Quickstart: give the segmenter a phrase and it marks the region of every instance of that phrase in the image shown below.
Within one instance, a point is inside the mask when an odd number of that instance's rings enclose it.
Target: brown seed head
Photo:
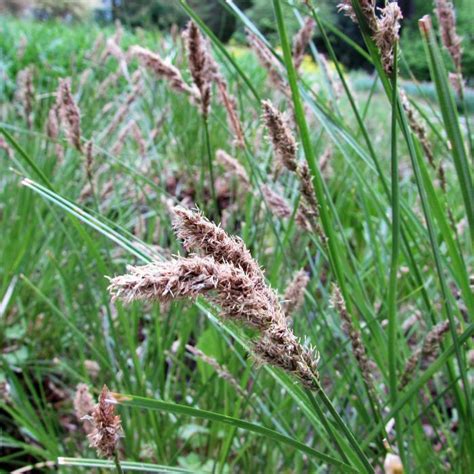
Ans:
[[[88,436],[90,445],[97,450],[98,455],[108,458],[113,457],[119,440],[123,435],[120,417],[116,415],[114,405],[106,400],[111,397],[108,388],[104,385],[100,395],[98,404],[94,408],[92,413],[91,422],[93,426],[93,430]]]
[[[193,81],[200,93],[200,103],[203,116],[207,117],[209,111],[211,95],[211,86],[215,70],[215,62],[211,60],[207,45],[197,26],[193,21],[189,21],[186,29],[183,34],[186,43],[188,54],[189,67]]]
[[[88,434],[93,430],[92,425],[89,419],[95,406],[92,395],[90,394],[88,386],[83,383],[77,385],[74,401],[74,408],[76,417],[83,425],[84,429]]]
[[[129,54],[134,57],[135,57],[146,67],[155,73],[158,77],[166,79],[174,90],[179,92],[188,94],[194,101],[200,101],[200,96],[199,91],[194,87],[190,87],[184,80],[179,70],[169,63],[165,61],[158,55],[140,46],[136,45],[129,48]]]
[[[263,117],[266,126],[268,130],[269,136],[276,154],[281,164],[291,171],[296,171],[297,165],[296,155],[297,149],[297,145],[292,133],[282,113],[277,110],[269,100],[262,101]]]
[[[380,51],[382,64],[386,73],[391,74],[393,70],[394,56],[393,57],[394,47],[399,38],[400,22],[403,16],[400,8],[396,2],[389,2],[385,7],[380,9],[381,15],[377,20],[377,30],[373,33],[373,37]]]
[[[377,18],[375,14],[375,0],[359,0],[360,7],[364,18],[369,28],[372,33],[377,30]],[[351,20],[358,23],[357,16],[353,8],[351,0],[343,0],[338,6],[338,11],[351,18]]]
[[[304,22],[302,26],[295,36],[293,42],[293,57],[295,68],[297,71],[303,62],[305,49],[311,40],[314,33],[314,29],[316,25],[315,21],[310,17],[306,17]]]
[[[35,96],[34,94],[33,77],[33,67],[30,66],[18,72],[17,78],[16,91],[16,99],[20,104],[22,106],[25,120],[29,129],[31,129],[33,124],[32,119],[33,104]]]
[[[299,308],[303,305],[304,301],[304,295],[307,285],[309,281],[309,276],[307,272],[303,269],[302,269],[296,273],[286,289],[284,295],[283,310],[287,318],[287,319],[291,319],[292,314],[298,311]]]
[[[191,250],[200,251],[205,255],[211,256],[219,263],[228,262],[243,269],[247,274],[254,278],[263,280],[263,274],[260,268],[253,258],[244,243],[240,238],[234,236],[230,236],[221,228],[212,223],[199,212],[194,212],[179,206],[173,209],[174,213],[173,218],[173,226],[177,237],[183,241],[183,245],[186,250]]]
[[[373,363],[368,358],[365,347],[363,343],[360,331],[354,327],[352,319],[347,310],[345,302],[341,292],[338,286],[334,284],[332,288],[331,300],[331,304],[340,315],[343,330],[351,341],[353,353],[358,363],[360,371],[368,389],[373,394],[375,394],[372,370]]]
[[[56,99],[56,104],[62,124],[66,127],[66,134],[69,141],[78,151],[82,152],[80,120],[80,110],[75,102],[71,92],[71,81],[69,77],[64,79],[60,79]]]
[[[405,368],[400,381],[399,388],[401,390],[410,382],[417,367],[427,364],[437,355],[441,341],[445,333],[449,331],[449,321],[447,320],[436,325],[428,332],[422,345],[415,350],[406,363]]]
[[[442,42],[444,46],[449,52],[452,58],[456,68],[459,72],[461,69],[461,60],[462,50],[461,45],[462,39],[458,35],[456,31],[456,24],[454,8],[452,3],[446,0],[436,0],[436,6],[435,11],[440,25]]]
[[[223,150],[219,149],[216,153],[216,161],[222,165],[226,171],[229,178],[235,178],[241,185],[245,190],[250,190],[250,180],[245,169],[235,158],[231,156]]]

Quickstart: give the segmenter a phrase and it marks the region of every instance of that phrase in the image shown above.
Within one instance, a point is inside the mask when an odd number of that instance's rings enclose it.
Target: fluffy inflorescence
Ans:
[[[237,180],[245,190],[250,190],[250,180],[248,175],[244,167],[240,164],[238,160],[231,156],[223,150],[219,149],[216,153],[216,158],[217,162],[221,164],[224,168],[229,178],[235,177]]]
[[[247,396],[247,393],[243,390],[238,381],[229,371],[226,367],[222,365],[214,358],[207,355],[195,346],[190,345],[186,345],[186,349],[197,358],[201,360],[213,368],[216,372],[218,376],[229,383],[236,391],[240,396],[245,397]]]
[[[332,289],[331,300],[331,304],[340,315],[343,330],[351,341],[353,353],[356,359],[363,378],[368,389],[374,395],[374,385],[371,365],[364,345],[362,339],[361,334],[355,327],[351,317],[346,308],[346,304],[339,288],[335,284]]]
[[[313,349],[304,347],[289,328],[277,295],[266,283],[262,271],[241,239],[229,236],[220,228],[199,214],[177,206],[174,210],[173,223],[177,236],[182,239],[185,248],[199,253],[203,256],[193,255],[186,258],[178,258],[165,262],[158,262],[143,266],[130,268],[129,273],[111,279],[109,290],[114,298],[119,298],[129,302],[137,299],[167,301],[180,298],[194,298],[202,296],[222,309],[222,316],[258,331],[258,337],[252,349],[257,360],[279,367],[292,373],[307,387],[314,388],[317,377],[317,358]]]
[[[92,395],[91,395],[88,387],[85,383],[81,383],[77,385],[74,401],[74,407],[76,418],[82,423],[84,430],[87,434],[91,433],[93,429],[90,419],[95,406]]]
[[[256,35],[248,29],[246,29],[247,40],[250,47],[255,53],[260,63],[268,72],[271,83],[287,97],[289,94],[288,87],[282,76],[281,65],[269,50],[265,43]]]
[[[304,229],[314,229],[320,237],[323,244],[328,240],[318,222],[319,212],[319,204],[316,198],[310,172],[306,162],[298,162],[297,157],[297,145],[292,133],[282,113],[268,100],[262,101],[263,117],[273,147],[278,160],[277,163],[277,172],[282,166],[298,176],[300,192],[303,199],[297,212],[296,219],[297,223]],[[290,217],[291,211],[283,197],[272,191],[267,187],[262,188],[265,198],[268,204],[278,217]]]
[[[390,2],[384,7],[380,9],[381,15],[377,20],[377,28],[373,35],[373,37],[380,52],[381,56],[382,64],[386,73],[391,74],[393,70],[394,58],[394,47],[399,39],[400,21],[403,18],[401,10],[396,2]]]
[[[361,9],[362,14],[371,34],[379,49],[384,69],[387,74],[391,74],[393,70],[393,66],[394,58],[393,53],[394,47],[399,38],[400,20],[403,18],[401,10],[396,1],[387,3],[384,8],[380,8],[380,18],[375,13],[375,0],[360,0],[359,4]],[[348,16],[355,22],[357,22],[357,16],[353,8],[351,0],[345,0],[338,5],[338,10]]]
[[[179,92],[188,94],[194,101],[199,101],[199,91],[194,87],[189,86],[184,80],[179,70],[156,54],[147,49],[137,45],[133,45],[129,50],[130,55],[137,58],[141,63],[141,64],[155,73],[159,77],[166,79],[174,90]]]
[[[283,309],[287,318],[291,318],[291,315],[295,313],[302,305],[304,301],[304,294],[309,281],[309,276],[307,272],[303,269],[295,274],[286,289],[284,295]]]
[[[268,130],[269,137],[271,141],[277,157],[281,164],[286,167],[291,171],[296,171],[297,167],[296,152],[297,154],[297,144],[289,127],[283,116],[273,105],[269,100],[262,101],[263,119]]]
[[[375,31],[377,23],[377,18],[375,14],[375,0],[360,0],[359,3],[361,10],[363,16],[369,27],[370,31]],[[351,18],[351,20],[357,23],[357,16],[353,8],[352,4],[352,0],[343,0],[338,6],[338,11],[343,12],[347,16]]]
[[[80,119],[80,111],[71,93],[71,81],[69,77],[64,79],[60,79],[56,97],[56,104],[61,122],[66,127],[66,135],[69,141],[78,151],[82,152]]]
[[[21,105],[23,109],[25,120],[29,129],[33,124],[32,116],[34,96],[33,75],[33,68],[30,66],[18,72],[17,79],[17,84],[16,97],[18,101]]]
[[[293,57],[295,68],[297,71],[303,62],[305,49],[311,40],[314,33],[314,29],[316,25],[315,21],[311,17],[307,17],[304,22],[302,26],[295,36],[293,42]]]
[[[454,9],[452,3],[446,0],[436,0],[436,13],[440,26],[442,43],[449,52],[458,71],[461,69],[461,56],[462,52],[461,45],[461,40],[456,31],[456,25]]]
[[[108,388],[104,385],[100,395],[98,404],[94,408],[90,420],[93,426],[93,431],[87,435],[91,446],[97,450],[98,455],[108,458],[113,457],[119,440],[123,435],[120,417],[116,415],[114,405],[107,400],[110,396]]]
[[[449,321],[447,320],[437,324],[428,332],[422,345],[415,350],[406,363],[405,368],[400,381],[399,388],[400,389],[404,388],[411,380],[415,371],[419,366],[427,363],[437,355],[441,341],[446,333],[449,331]]]
[[[215,62],[211,60],[207,45],[197,26],[193,21],[189,21],[186,29],[183,34],[187,46],[189,67],[194,83],[199,91],[201,111],[204,117],[208,117],[211,95],[211,86],[215,70]]]

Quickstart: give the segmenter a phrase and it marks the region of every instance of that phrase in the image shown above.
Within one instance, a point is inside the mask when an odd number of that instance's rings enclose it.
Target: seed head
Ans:
[[[440,25],[442,42],[444,46],[449,52],[452,58],[456,68],[459,72],[461,69],[461,59],[462,51],[461,44],[462,40],[458,35],[456,31],[456,24],[454,8],[452,3],[446,0],[436,0],[436,6],[435,11]]]
[[[106,400],[111,397],[108,388],[104,385],[100,395],[98,404],[93,409],[91,418],[91,422],[93,426],[93,430],[88,436],[90,445],[97,450],[98,455],[108,458],[113,457],[119,440],[123,435],[120,416],[116,415],[114,405]]]
[[[197,26],[193,21],[189,21],[183,36],[186,42],[188,54],[189,67],[194,83],[199,91],[200,95],[200,105],[203,116],[207,117],[209,111],[211,95],[211,86],[214,73],[214,61],[210,60],[210,55],[208,47]]]
[[[284,295],[283,310],[287,318],[290,319],[293,314],[301,307],[304,302],[304,295],[307,285],[309,281],[309,276],[307,272],[303,269],[302,269],[296,273],[286,289]]]
[[[169,83],[171,88],[179,92],[188,94],[194,101],[199,101],[200,97],[199,91],[194,87],[190,87],[184,80],[179,70],[156,54],[140,46],[136,45],[129,48],[129,53],[132,57],[136,57],[140,61],[142,65],[154,72],[158,77],[166,79]]]
[[[60,79],[56,99],[56,104],[62,124],[66,127],[66,134],[69,141],[78,151],[82,152],[80,120],[80,110],[73,98],[71,91],[71,81],[69,77],[64,79]]]
[[[303,62],[305,49],[311,40],[314,33],[314,29],[316,25],[315,21],[311,17],[307,17],[299,31],[296,34],[293,41],[293,57],[295,68],[297,71]]]
[[[399,38],[400,22],[403,17],[401,10],[397,2],[389,2],[385,7],[380,9],[381,15],[377,20],[377,30],[373,33],[373,37],[380,51],[382,64],[386,73],[391,74],[393,70],[394,56],[394,47]]]

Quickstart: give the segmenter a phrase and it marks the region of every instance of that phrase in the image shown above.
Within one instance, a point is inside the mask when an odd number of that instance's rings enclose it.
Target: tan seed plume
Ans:
[[[441,188],[446,192],[446,182],[445,171],[442,162],[440,161],[438,166],[436,165],[432,148],[428,138],[428,133],[426,127],[421,121],[420,117],[410,103],[406,94],[403,90],[400,90],[400,97],[403,108],[406,113],[409,125],[413,132],[419,140],[429,164],[437,172]]]
[[[338,286],[334,284],[332,289],[331,300],[331,304],[336,310],[341,318],[343,331],[344,331],[351,341],[353,353],[358,364],[361,373],[368,390],[374,395],[375,394],[373,377],[371,365],[364,345],[362,340],[361,333],[355,328],[351,317],[348,313],[344,299]]]
[[[90,419],[93,410],[95,406],[92,395],[91,395],[88,387],[85,383],[81,383],[77,385],[74,401],[74,408],[76,417],[83,425],[84,429],[87,434],[91,433],[93,429]]]
[[[191,256],[187,258],[178,258],[165,262],[158,262],[143,266],[130,268],[128,274],[116,277],[111,279],[109,289],[113,297],[129,302],[137,299],[167,301],[178,298],[195,298],[201,295],[222,309],[222,317],[231,319],[258,332],[257,340],[252,348],[257,359],[283,369],[291,373],[309,388],[316,388],[315,381],[318,377],[317,368],[317,357],[314,350],[303,346],[288,326],[276,294],[266,283],[261,270],[242,241],[235,237],[230,237],[220,228],[206,219],[200,214],[179,207],[174,209],[174,227],[178,237],[183,238],[186,249],[198,251],[204,256]]]
[[[461,44],[462,40],[458,35],[456,29],[456,24],[454,8],[452,3],[446,0],[436,0],[436,6],[435,11],[440,25],[442,42],[444,46],[449,52],[452,58],[458,73],[461,69],[461,59],[462,51]]]
[[[314,33],[314,29],[316,25],[315,21],[310,17],[306,17],[302,26],[295,36],[293,40],[293,57],[295,69],[298,70],[303,62],[304,56],[305,51]]]
[[[375,0],[360,0],[359,3],[364,18],[371,33],[371,35],[379,49],[384,69],[387,74],[392,74],[394,60],[393,53],[394,45],[399,39],[400,20],[403,18],[401,10],[396,1],[389,2],[382,8],[380,8],[380,18],[375,13]],[[338,6],[338,10],[348,16],[357,24],[357,16],[353,8],[351,0],[345,0]]]
[[[0,150],[2,150],[5,152],[9,159],[13,160],[14,158],[14,154],[13,150],[8,144],[2,136],[0,136]]]
[[[203,116],[207,117],[209,112],[211,96],[211,87],[213,75],[213,62],[209,57],[210,53],[197,25],[193,21],[189,21],[186,29],[183,34],[184,39],[187,47],[189,68],[195,85],[199,91],[200,97],[200,105]]]
[[[265,43],[261,39],[248,29],[246,29],[247,40],[250,47],[254,52],[263,68],[267,70],[269,77],[271,83],[287,97],[291,96],[287,85],[282,76],[282,69],[280,64],[271,53]]]
[[[288,219],[292,216],[293,212],[290,206],[283,195],[271,189],[268,185],[263,185],[261,188],[262,194],[268,207],[275,216],[281,219]],[[306,218],[305,213],[302,206],[299,206],[296,212],[295,221],[300,228],[306,231],[311,230],[310,224]]]
[[[263,273],[257,263],[252,257],[249,251],[242,240],[238,237],[234,236],[229,236],[224,230],[208,220],[200,213],[178,206],[173,209],[173,227],[178,239],[182,240],[184,248],[189,251],[194,250],[213,257],[217,262],[222,263],[228,262],[243,269],[249,275],[253,278],[264,281]]]
[[[136,57],[142,65],[154,72],[157,76],[166,80],[169,82],[171,88],[178,92],[188,94],[195,102],[199,102],[200,98],[200,91],[194,87],[189,86],[184,80],[179,70],[168,62],[164,60],[158,55],[140,46],[136,45],[129,48],[129,53],[132,57]]]
[[[372,32],[376,31],[377,27],[377,18],[375,14],[375,0],[360,0],[359,3],[361,8],[362,14],[369,27]],[[357,17],[352,5],[352,0],[343,0],[338,6],[338,11],[344,14],[349,17],[356,23],[358,22]]]
[[[229,127],[232,131],[234,135],[234,142],[237,147],[241,148],[245,148],[245,139],[242,124],[239,118],[235,98],[230,94],[228,84],[220,73],[215,79],[217,85],[220,101],[226,110]]]
[[[436,357],[439,350],[440,344],[444,336],[449,330],[449,321],[447,320],[437,324],[428,332],[422,345],[415,350],[406,363],[405,368],[400,381],[399,388],[401,390],[412,380],[415,370],[419,367],[430,362],[434,358]]]
[[[297,145],[289,126],[282,113],[277,110],[269,100],[262,100],[263,119],[268,130],[269,136],[278,159],[280,163],[291,171],[296,172],[297,166],[297,161],[296,157],[297,149]]]
[[[69,141],[78,151],[82,152],[80,118],[80,111],[71,93],[71,81],[69,77],[64,79],[60,79],[56,97],[56,104],[61,122],[66,129],[66,135]]]
[[[319,215],[319,204],[316,198],[310,171],[306,162],[298,162],[297,157],[297,145],[292,133],[282,113],[268,100],[262,101],[263,114],[263,118],[268,130],[269,136],[278,159],[277,166],[277,171],[283,166],[298,177],[300,192],[303,199],[297,214],[297,222],[303,228],[308,230],[313,228],[320,237],[323,244],[326,244],[327,239],[318,221]],[[278,217],[287,217],[292,214],[288,204],[285,210],[285,202],[283,198],[266,186],[263,191],[266,200],[268,204]]]
[[[197,347],[187,344],[186,349],[197,358],[201,360],[210,366],[215,370],[219,377],[228,382],[236,391],[241,397],[246,397],[247,393],[243,390],[236,378],[232,375],[226,367],[222,365],[214,358],[207,355],[199,349]]]
[[[106,400],[110,398],[110,392],[105,384],[100,394],[98,404],[94,407],[90,420],[93,426],[93,431],[88,436],[90,445],[97,450],[98,455],[108,458],[113,457],[116,450],[119,439],[123,437],[123,434],[120,417],[115,414],[115,409],[113,404]]]
[[[121,125],[129,113],[131,108],[133,104],[142,93],[143,91],[143,83],[140,81],[135,84],[130,92],[126,97],[125,100],[119,107],[116,111],[111,121],[104,132],[103,132],[106,136],[114,133],[117,128]]]
[[[35,96],[34,94],[33,77],[33,67],[30,66],[18,72],[16,88],[16,99],[22,107],[25,120],[29,129],[32,129],[33,119],[32,115],[33,109],[33,104]]]
[[[376,44],[380,51],[381,55],[382,64],[386,73],[391,74],[393,70],[394,56],[394,45],[398,42],[399,38],[400,22],[403,16],[400,8],[396,2],[391,2],[386,4],[386,6],[380,9],[381,15],[377,20],[377,29],[373,35]]]
[[[304,296],[306,288],[309,282],[309,276],[307,272],[303,269],[302,269],[296,273],[286,289],[284,295],[284,301],[282,307],[285,313],[286,317],[290,320],[292,315],[298,311],[304,302]]]
[[[250,180],[247,173],[245,169],[235,158],[231,156],[223,150],[219,149],[216,153],[216,161],[223,166],[226,171],[226,176],[229,178],[235,178],[246,191],[250,190]]]

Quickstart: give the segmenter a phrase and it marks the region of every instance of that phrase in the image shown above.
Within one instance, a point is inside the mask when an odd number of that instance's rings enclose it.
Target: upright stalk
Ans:
[[[210,137],[207,117],[203,117],[205,137],[207,157],[208,159],[209,176],[210,182],[211,194],[215,209],[216,217],[218,217],[219,213],[219,206],[216,194],[215,185],[213,163],[212,153],[210,141]]]
[[[397,312],[397,278],[400,242],[400,209],[399,186],[398,156],[397,151],[397,107],[398,103],[397,82],[397,45],[395,42],[394,49],[394,60],[392,82],[392,99],[391,104],[392,108],[391,129],[391,196],[392,218],[392,249],[388,293],[388,350],[389,372],[390,400],[393,407],[397,401],[397,360],[396,353],[398,329]],[[402,435],[401,417],[398,411],[395,417],[396,423],[396,432],[400,456],[404,459],[404,455]]]
[[[274,10],[289,83],[291,91],[296,120],[300,133],[305,156],[312,175],[315,194],[320,204],[320,213],[322,226],[328,238],[328,250],[330,263],[342,293],[348,306],[351,304],[343,274],[341,262],[339,256],[337,241],[325,203],[325,195],[321,176],[317,166],[302,103],[300,98],[296,72],[294,67],[290,44],[287,35],[280,0],[273,0]],[[338,426],[344,434],[357,455],[369,473],[374,471],[350,429],[344,422],[322,389],[317,392],[322,402],[330,412]]]

